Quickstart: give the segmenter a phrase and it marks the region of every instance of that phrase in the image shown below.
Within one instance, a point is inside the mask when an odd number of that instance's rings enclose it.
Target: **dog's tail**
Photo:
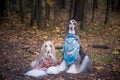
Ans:
[[[47,75],[47,73],[43,70],[35,69],[33,69],[29,71],[24,74],[26,76],[36,77],[36,78]]]
[[[92,72],[93,70],[93,62],[91,58],[89,58],[87,69],[88,69],[88,72]]]
[[[88,58],[90,57],[86,55],[82,62],[80,68],[80,72],[79,70],[80,73],[85,72],[92,72],[92,64],[93,62],[91,58]]]

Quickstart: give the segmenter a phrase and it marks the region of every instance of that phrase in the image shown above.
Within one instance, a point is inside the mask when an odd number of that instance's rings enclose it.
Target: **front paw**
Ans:
[[[66,73],[70,73],[77,74],[79,72],[75,70],[70,70],[70,69],[66,71]]]
[[[70,68],[65,72],[68,73],[75,73],[73,74],[79,73],[77,68],[76,68],[75,64],[71,65]]]
[[[47,75],[45,71],[43,70],[33,69],[29,71],[24,74],[26,76],[30,76],[38,78],[38,77]]]
[[[47,74],[59,74],[59,70],[58,67],[55,67],[53,66],[47,69]]]

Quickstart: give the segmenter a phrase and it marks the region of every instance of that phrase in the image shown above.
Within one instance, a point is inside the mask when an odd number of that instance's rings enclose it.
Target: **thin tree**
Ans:
[[[95,8],[98,9],[98,0],[94,0],[95,2]]]
[[[88,1],[87,0],[83,0],[83,6],[82,11],[82,15],[81,19],[82,17],[81,22],[80,29],[82,30],[86,30],[87,29],[86,22],[86,15],[87,3]]]
[[[74,9],[73,17],[76,21],[77,20],[81,21],[82,17],[82,13],[83,9],[82,11],[83,7],[83,4],[84,0],[75,0]]]
[[[48,0],[45,0],[46,12],[46,20],[49,20],[50,18],[50,7],[47,1]]]
[[[74,7],[75,1],[76,0],[70,0],[70,4],[69,13],[69,19],[73,18]]]
[[[47,0],[45,0],[45,15],[46,15],[44,23],[44,27],[47,27],[47,22],[50,18],[50,7]]]
[[[30,26],[33,27],[35,14],[35,0],[30,0],[31,10],[31,17]]]
[[[35,5],[34,9],[35,7],[34,14],[34,19],[37,19],[38,7],[38,3],[37,5],[38,1],[39,0],[34,0],[35,2],[35,3],[34,7]]]
[[[66,0],[60,0],[61,2],[61,8],[66,8]]]
[[[110,10],[110,0],[107,0],[107,5],[106,10],[105,21],[104,22],[105,24],[108,23]]]
[[[24,23],[24,0],[19,0],[20,2],[20,14],[22,23]]]
[[[38,20],[37,18],[37,23],[38,29],[40,29],[42,25],[42,0],[38,0],[38,4],[37,2],[38,6],[38,15],[37,13],[38,17],[37,16]]]
[[[3,18],[6,6],[5,7],[6,0],[0,0],[0,23],[2,23],[2,18]]]
[[[55,0],[54,7],[54,28],[56,26],[57,20],[57,14],[58,10],[57,5],[57,0]]]
[[[92,14],[91,23],[94,19],[95,9],[96,5],[95,7],[96,3],[94,2],[97,0],[93,0],[93,6],[92,7],[93,11],[92,9]]]
[[[117,0],[117,11],[120,11],[120,0]]]

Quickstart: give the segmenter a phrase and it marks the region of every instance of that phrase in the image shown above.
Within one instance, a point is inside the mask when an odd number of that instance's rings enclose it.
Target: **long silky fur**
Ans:
[[[79,70],[80,73],[85,72],[92,72],[92,59],[84,53],[84,52],[81,45],[80,46],[79,54],[78,58],[74,64],[76,65],[76,68],[80,68],[80,72]],[[77,35],[79,43],[80,44],[79,34],[79,30],[78,25],[76,21],[77,20],[72,19],[68,22],[66,29],[66,36],[68,34],[69,30],[69,22],[72,20],[75,22],[75,35]],[[82,66],[82,67],[81,68],[81,66]]]
[[[75,22],[75,35],[79,36],[79,30],[78,25],[76,21],[77,20],[71,19],[72,20]],[[68,21],[66,29],[66,34],[65,37],[68,33],[69,29],[69,21]]]
[[[89,56],[85,54],[81,46],[81,44],[80,46],[79,55],[75,63],[70,66],[67,65],[64,59],[63,61],[62,61],[60,65],[56,66],[50,67],[47,72],[49,74],[57,74],[61,72],[62,71],[66,71],[68,73],[76,73],[91,72],[92,70],[92,60]],[[79,29],[77,23],[74,19],[72,19],[75,23],[75,35],[79,38],[77,38],[79,41],[79,45],[80,43],[79,34]],[[69,30],[69,21],[66,28],[66,36],[68,34]],[[79,71],[76,71],[77,70]]]
[[[30,76],[38,78],[42,76],[43,76],[47,75],[47,71],[36,69],[33,68],[38,65],[40,63],[42,59],[46,57],[45,54],[45,46],[46,42],[45,41],[41,48],[41,53],[37,59],[31,63],[31,66],[33,69],[25,73],[24,75]],[[52,42],[50,41],[46,41],[52,45],[51,49],[53,50],[51,51],[53,55],[52,54],[53,61],[54,59],[55,64],[57,64],[56,53],[55,48]]]

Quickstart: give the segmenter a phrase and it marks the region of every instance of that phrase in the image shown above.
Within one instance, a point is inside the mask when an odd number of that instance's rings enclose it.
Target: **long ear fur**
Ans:
[[[45,41],[41,48],[41,54],[39,56],[40,60],[41,59],[45,57]]]
[[[35,61],[35,66],[37,66],[44,57],[45,53],[44,55],[45,51],[45,43],[44,43],[41,48],[41,51],[39,56]]]
[[[76,26],[75,27],[75,33],[78,37],[79,35],[79,28],[77,23],[76,20],[72,19],[71,20],[73,20],[74,21]],[[70,20],[69,20],[67,24],[66,31],[66,36],[68,34],[69,28],[69,22]]]
[[[77,22],[75,21],[76,22],[75,25],[75,33],[78,37],[79,35],[79,30]]]
[[[56,63],[57,63],[56,54],[55,46],[54,46],[52,42],[52,50],[53,58],[55,62]]]
[[[74,19],[70,19],[73,20],[75,23],[75,33],[78,37],[79,35],[79,29],[77,21]]]
[[[66,29],[66,36],[68,34],[69,28],[69,21],[68,21]]]

